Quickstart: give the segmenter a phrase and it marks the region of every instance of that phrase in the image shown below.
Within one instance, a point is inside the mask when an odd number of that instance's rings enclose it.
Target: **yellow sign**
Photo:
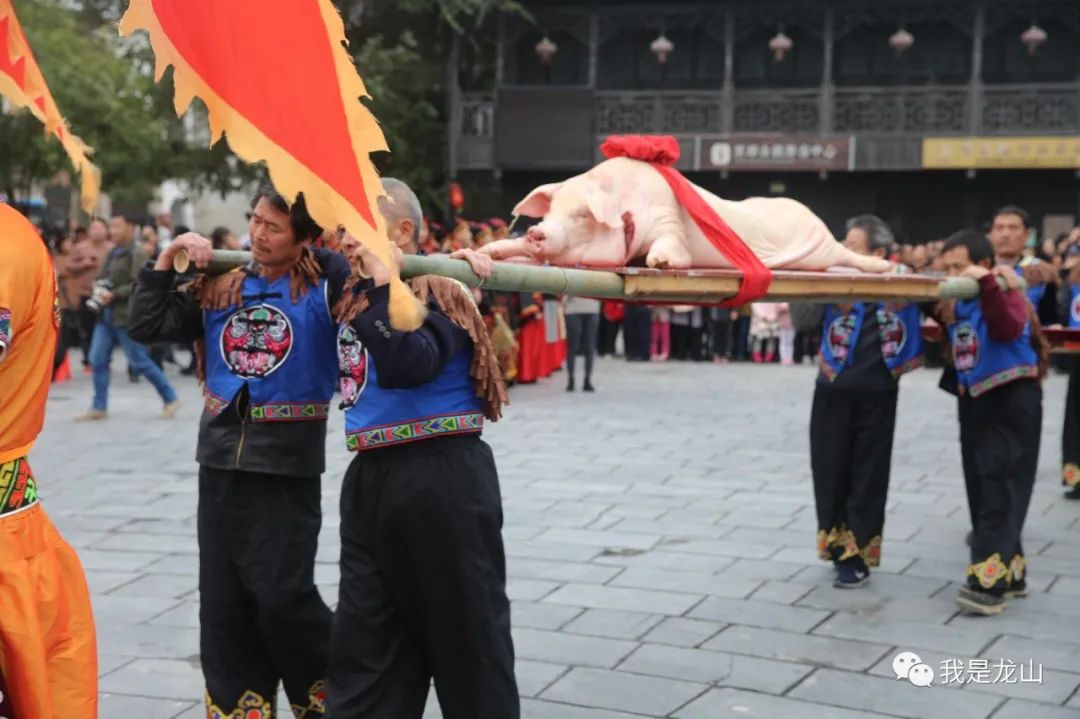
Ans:
[[[922,165],[924,169],[971,169],[1080,168],[1080,136],[1063,136],[1059,137],[992,137],[970,138],[923,138]]]

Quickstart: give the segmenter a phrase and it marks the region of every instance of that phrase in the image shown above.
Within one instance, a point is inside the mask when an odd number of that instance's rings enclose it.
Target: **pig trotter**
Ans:
[[[679,239],[671,235],[666,235],[654,241],[646,257],[647,267],[659,269],[687,269],[691,267],[692,259],[689,253]]]

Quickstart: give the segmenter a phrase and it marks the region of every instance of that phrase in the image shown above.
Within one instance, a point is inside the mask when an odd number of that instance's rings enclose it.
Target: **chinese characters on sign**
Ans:
[[[796,171],[851,170],[854,158],[853,147],[854,137],[835,138],[809,137],[733,136],[714,139],[702,138],[702,149],[700,159],[700,169],[727,170],[783,170]]]
[[[924,169],[971,169],[1080,168],[1080,137],[1074,136],[1057,137],[946,138],[924,138],[922,150],[922,164]]]

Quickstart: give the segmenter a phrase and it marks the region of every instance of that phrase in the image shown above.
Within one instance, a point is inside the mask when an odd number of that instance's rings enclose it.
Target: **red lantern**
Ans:
[[[459,211],[464,207],[465,201],[463,190],[458,182],[451,182],[449,188],[449,198],[451,206],[456,210]]]

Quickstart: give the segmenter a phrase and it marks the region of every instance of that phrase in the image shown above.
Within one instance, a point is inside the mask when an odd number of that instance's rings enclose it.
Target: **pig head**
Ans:
[[[564,181],[537,187],[515,207],[514,214],[542,218],[524,237],[491,243],[481,250],[496,259],[514,259],[555,265],[606,268],[627,266],[644,259],[647,266],[662,268],[729,268],[733,266],[713,245],[678,201],[666,180],[648,163],[624,157],[616,157],[603,162],[587,172]],[[882,273],[892,266],[883,259],[855,254],[836,241],[822,221],[800,202],[785,198],[753,198],[740,202],[726,201],[696,186],[693,187],[769,269],[825,270],[835,266]]]

